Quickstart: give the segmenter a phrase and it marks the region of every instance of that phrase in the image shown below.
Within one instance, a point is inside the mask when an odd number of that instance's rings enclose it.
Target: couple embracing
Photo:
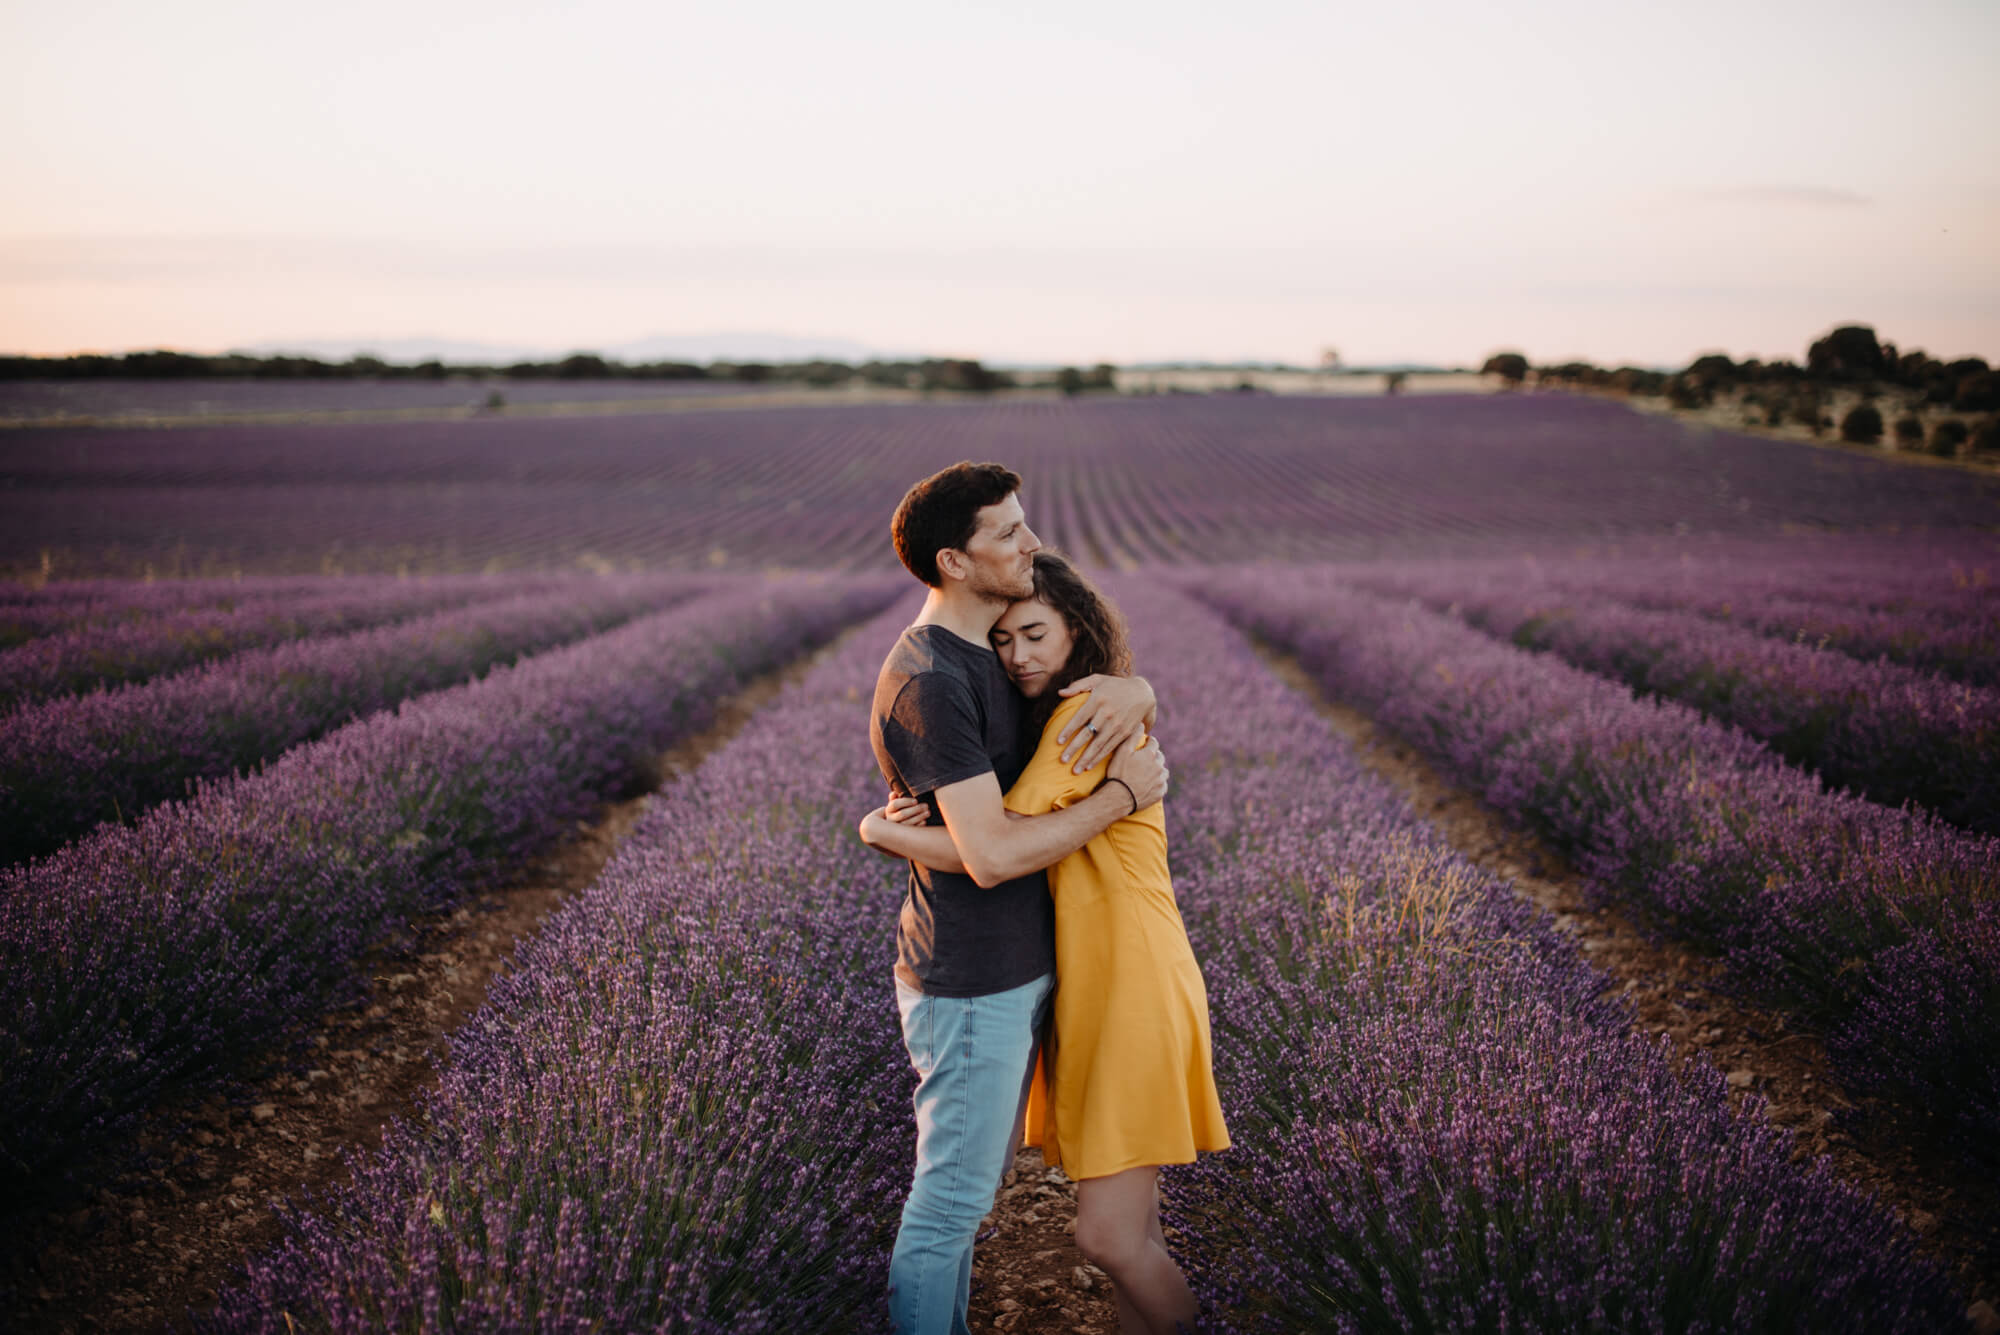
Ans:
[[[1033,1144],[1078,1183],[1077,1246],[1112,1278],[1123,1331],[1193,1330],[1197,1304],[1166,1246],[1158,1215],[1157,1170],[1229,1145],[1212,1075],[1205,989],[1178,912],[1168,872],[1162,805],[1169,773],[1158,745],[1147,736],[1155,702],[1149,684],[1131,673],[1124,624],[1116,609],[1059,555],[1041,549],[1021,509],[1019,475],[996,464],[960,463],[918,483],[903,497],[891,524],[898,557],[930,589],[922,612],[885,660],[874,696],[871,741],[892,798],[861,821],[867,844],[911,864],[898,926],[895,983],[907,1051],[916,1069],[917,1164],[889,1268],[890,1308],[896,1330],[921,1335],[964,1333],[975,1236],[1019,1144]]]

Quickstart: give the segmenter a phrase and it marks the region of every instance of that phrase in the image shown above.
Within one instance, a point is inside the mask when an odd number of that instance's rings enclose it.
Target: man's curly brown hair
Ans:
[[[962,461],[924,479],[908,489],[893,514],[891,526],[895,550],[907,569],[929,587],[941,587],[942,581],[936,558],[941,549],[964,549],[977,531],[979,510],[1001,502],[1021,488],[1021,476],[999,464]]]

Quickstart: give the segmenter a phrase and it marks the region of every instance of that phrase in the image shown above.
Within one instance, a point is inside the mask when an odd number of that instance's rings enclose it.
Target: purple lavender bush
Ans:
[[[0,711],[49,698],[138,681],[181,670],[246,649],[384,625],[415,616],[484,601],[561,587],[561,577],[457,577],[423,580],[360,577],[347,581],[346,587],[316,593],[310,588],[221,607],[176,609],[141,618],[134,607],[106,622],[78,626],[0,651]]]
[[[1753,1105],[1732,1113],[1721,1078],[1706,1063],[1674,1071],[1545,918],[1457,858],[1209,613],[1149,581],[1120,582],[1178,776],[1168,807],[1180,899],[1209,985],[1219,1075],[1236,1147],[1168,1173],[1169,1225],[1216,1329],[1941,1329],[1954,1322],[1958,1302],[1900,1225],[1818,1167],[1798,1168]],[[899,877],[851,838],[855,814],[881,796],[859,715],[884,646],[910,610],[900,606],[823,664],[698,769],[667,788],[592,889],[555,916],[456,1039],[438,1093],[355,1165],[354,1184],[286,1207],[284,1241],[254,1261],[199,1328],[212,1331],[439,1329],[873,1330],[883,1328],[887,1253],[912,1162],[908,1075],[887,976]]]
[[[1635,692],[1679,700],[1766,743],[1790,761],[1819,773],[1831,787],[1848,787],[1889,806],[1915,801],[1960,826],[2000,835],[2000,692],[1943,679],[1894,662],[1861,662],[1842,652],[1770,637],[1687,612],[1633,608],[1578,590],[1548,589],[1524,581],[1516,563],[1469,567],[1383,563],[1357,567],[1348,582],[1367,592],[1414,599],[1521,647],[1549,651],[1570,664],[1627,683]]]
[[[1532,560],[1508,564],[1532,585],[1585,593],[1649,609],[1691,612],[1772,637],[1835,650],[1862,660],[1886,659],[1977,686],[2000,688],[2000,562],[1968,554],[1963,540],[1914,541],[1900,550],[1848,553],[1778,541],[1716,557],[1602,561]]]
[[[250,651],[180,675],[83,696],[55,699],[0,719],[0,863],[45,854],[100,822],[133,818],[157,803],[184,793],[192,781],[225,776],[258,763],[329,729],[417,694],[464,680],[526,653],[566,643],[692,597],[710,585],[681,575],[583,581],[369,630]]]
[[[284,1211],[287,1238],[257,1260],[201,1327],[213,1331],[468,1329],[498,1332],[585,1328],[729,1332],[884,1329],[886,1263],[912,1160],[911,1077],[887,979],[899,870],[853,838],[855,816],[882,793],[858,711],[887,642],[915,609],[904,602],[779,696],[695,772],[667,785],[590,890],[554,915],[455,1038],[442,1082],[411,1121],[394,1123],[379,1154],[353,1158],[354,1184]]]
[[[160,580],[99,579],[51,581],[30,586],[0,582],[0,648],[9,648],[51,634],[87,626],[145,622],[174,613],[205,609],[224,611],[279,599],[313,598],[356,586],[349,576],[241,576],[232,578]]]
[[[1790,1163],[1790,1136],[1769,1126],[1754,1102],[1732,1112],[1723,1078],[1705,1058],[1676,1068],[1661,1043],[1631,1033],[1627,1008],[1543,915],[1463,859],[1212,616],[1137,582],[1119,586],[1142,663],[1163,698],[1162,736],[1177,778],[1167,806],[1178,896],[1208,984],[1216,1057],[1234,1148],[1168,1174],[1169,1198],[1204,1297],[1226,1328],[1254,1330],[1748,1329],[1925,1330],[1955,1324],[1960,1304],[1937,1269],[1915,1258],[1913,1235],[1825,1168]]]
[[[2000,994],[2000,841],[1959,832],[1921,811],[1888,809],[1823,787],[1749,738],[1676,703],[1635,698],[1629,689],[1540,655],[1505,645],[1414,603],[1400,605],[1342,587],[1325,570],[1267,568],[1199,577],[1189,587],[1240,625],[1295,653],[1331,694],[1366,709],[1500,809],[1523,819],[1574,857],[1604,897],[1621,901],[1655,929],[1688,939],[1721,955],[1743,992],[1792,1011],[1824,1034],[1836,1069],[1851,1088],[1894,1094],[1935,1119],[1975,1159],[1990,1157],[2000,1135]]]
[[[0,874],[0,1172],[18,1200],[32,1188],[57,1190],[89,1152],[115,1146],[124,1130],[161,1098],[223,1077],[264,1057],[288,1025],[361,995],[352,962],[369,946],[395,937],[409,913],[439,908],[551,840],[600,801],[645,778],[658,751],[701,724],[721,695],[884,605],[896,590],[882,581],[792,580],[738,586],[356,722],[242,779],[201,785],[193,798],[157,807],[133,826],[108,826],[47,858]]]

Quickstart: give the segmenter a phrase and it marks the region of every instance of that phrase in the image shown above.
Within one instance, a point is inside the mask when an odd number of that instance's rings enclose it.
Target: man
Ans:
[[[896,986],[907,1050],[920,1078],[914,1101],[918,1126],[917,1164],[890,1265],[890,1310],[897,1331],[919,1335],[965,1333],[974,1240],[1010,1161],[1054,982],[1053,909],[1043,871],[1131,812],[1163,798],[1168,774],[1157,745],[1125,746],[1153,716],[1153,692],[1143,680],[1087,677],[1064,693],[1091,692],[1064,739],[1080,773],[1112,752],[1109,781],[1085,801],[1043,816],[1009,818],[1002,797],[1031,756],[1036,739],[1022,736],[1024,706],[986,637],[1011,602],[1032,595],[1032,555],[1040,546],[1021,510],[1018,475],[996,464],[960,463],[918,483],[904,496],[891,523],[898,556],[930,590],[921,615],[899,638],[877,680],[871,734],[875,755],[893,791],[923,798],[951,834],[967,874],[936,871],[913,863],[898,926]]]

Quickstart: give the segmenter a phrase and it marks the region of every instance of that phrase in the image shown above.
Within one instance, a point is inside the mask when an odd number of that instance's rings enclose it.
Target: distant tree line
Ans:
[[[544,379],[724,382],[750,384],[772,383],[830,387],[856,382],[894,388],[978,392],[1013,387],[1016,378],[968,359],[927,359],[849,363],[825,360],[779,363],[717,361],[706,366],[682,362],[621,363],[591,352],[577,352],[553,361],[523,361],[504,365],[423,363],[399,365],[366,355],[336,363],[303,356],[199,355],[170,351],[148,351],[112,356],[94,354],[55,358],[0,356],[0,381],[45,380],[234,378],[238,379]],[[1077,374],[1079,389],[1109,387],[1109,366]]]
[[[1676,373],[1630,366],[1605,369],[1582,361],[1532,367],[1518,351],[1495,354],[1481,369],[1518,385],[1532,373],[1537,384],[1665,397],[1674,408],[1699,409],[1725,398],[1739,404],[1754,423],[1775,426],[1793,422],[1818,434],[1836,427],[1844,440],[1875,444],[1889,431],[1899,448],[1914,449],[1928,444],[1933,453],[1949,457],[1968,447],[1979,452],[2000,452],[2000,416],[1975,423],[1950,418],[1935,422],[1927,436],[1919,410],[1965,414],[2000,414],[2000,374],[1978,356],[1942,361],[1919,349],[1901,353],[1893,343],[1880,342],[1871,326],[1839,326],[1809,345],[1803,364],[1784,359],[1735,361],[1722,353],[1703,355]],[[1836,392],[1861,398],[1836,424],[1827,412]],[[1893,424],[1885,424],[1878,400],[1898,400],[1902,409]]]

